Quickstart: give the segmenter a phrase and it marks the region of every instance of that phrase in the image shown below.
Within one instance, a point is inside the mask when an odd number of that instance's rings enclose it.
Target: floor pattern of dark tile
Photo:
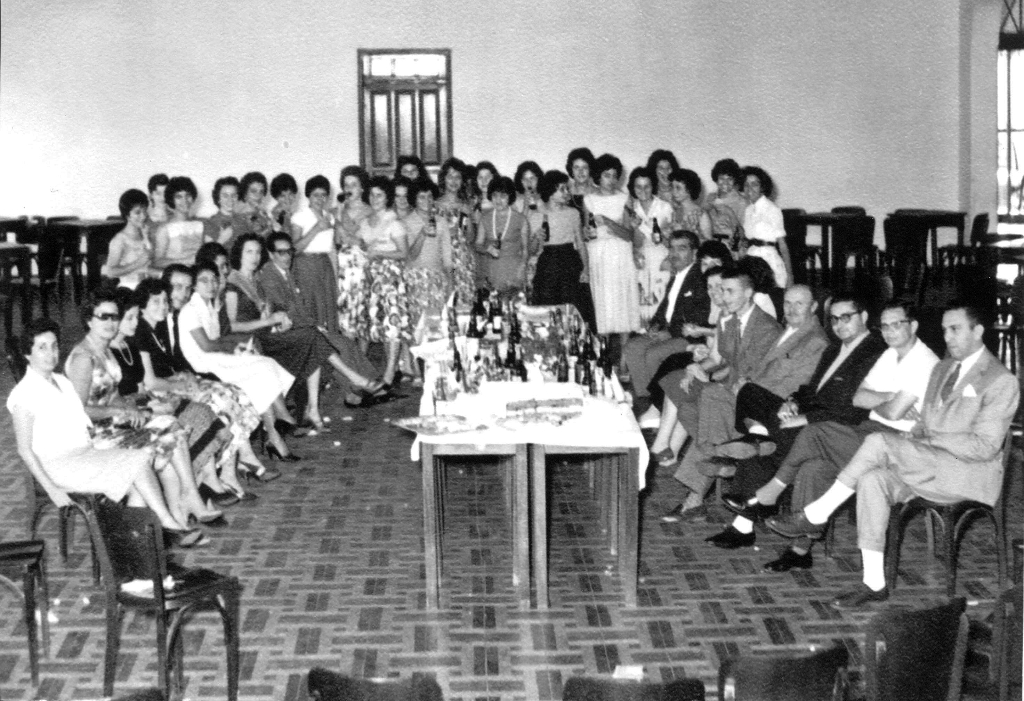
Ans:
[[[511,584],[510,532],[497,462],[461,462],[450,470],[442,610],[425,610],[420,471],[409,459],[411,436],[387,424],[385,419],[414,413],[417,403],[411,398],[366,411],[332,411],[334,432],[293,442],[303,461],[284,467],[284,478],[257,488],[259,501],[228,509],[229,527],[211,532],[212,546],[184,553],[183,562],[237,575],[243,583],[241,698],[280,701],[306,699],[304,673],[315,664],[363,677],[403,677],[420,673],[436,676],[448,700],[560,700],[563,681],[575,674],[609,675],[618,664],[642,664],[653,681],[696,676],[714,699],[718,662],[726,656],[798,653],[813,647],[844,645],[858,666],[868,613],[837,612],[827,604],[836,593],[860,582],[854,527],[840,517],[835,558],[817,557],[814,570],[771,576],[760,569],[783,541],[767,533],[758,533],[759,548],[722,552],[703,542],[720,524],[664,525],[652,504],[643,518],[639,607],[627,609],[581,465],[563,461],[552,473],[551,609],[543,611],[517,609]],[[40,532],[47,542],[53,624],[50,658],[43,661],[39,688],[31,687],[24,626],[16,599],[0,588],[0,698],[11,701],[100,698],[104,644],[103,594],[91,584],[87,542],[81,527],[67,565],[56,554],[55,517],[50,509]],[[185,640],[186,697],[195,701],[223,699],[226,664],[217,615],[205,612],[188,622]],[[969,596],[971,618],[983,619],[997,593],[991,529],[981,524],[968,536],[961,558],[960,592]],[[915,607],[943,599],[943,565],[927,554],[922,527],[916,527],[904,547],[903,574],[893,603]],[[23,469],[15,449],[9,417],[4,411],[0,424],[0,530],[4,540],[23,537],[25,520]],[[117,679],[117,692],[156,684],[153,620],[130,613],[125,622]],[[1012,504],[1013,533],[1020,532],[1021,504]],[[0,396],[9,393],[11,377],[0,375]]]

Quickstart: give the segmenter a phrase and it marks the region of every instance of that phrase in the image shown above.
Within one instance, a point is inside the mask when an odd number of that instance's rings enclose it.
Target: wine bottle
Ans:
[[[597,238],[597,225],[593,213],[589,212],[588,211],[587,231],[587,238],[592,240]]]
[[[543,218],[542,225],[543,242],[547,244],[550,240],[550,227],[547,214],[545,214]]]
[[[523,354],[522,347],[518,346],[517,358],[514,370],[520,379],[524,383],[528,381],[528,371],[525,364]]]
[[[653,221],[652,232],[652,242],[657,245],[661,245],[664,239],[660,225],[656,216]]]
[[[563,348],[559,356],[556,366],[556,378],[558,383],[567,383],[569,380],[569,364],[567,356]]]

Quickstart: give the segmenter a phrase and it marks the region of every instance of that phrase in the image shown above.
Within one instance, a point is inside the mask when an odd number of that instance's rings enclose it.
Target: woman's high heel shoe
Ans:
[[[253,479],[259,482],[270,482],[277,479],[282,476],[282,472],[271,466],[264,466],[261,472],[260,467],[243,461],[239,461],[241,465],[245,466],[246,470],[238,472],[245,479],[247,484]]]
[[[296,462],[302,459],[293,453],[289,452],[288,454],[282,455],[278,449],[275,446],[267,444],[266,449],[268,456],[282,462]]]
[[[236,495],[230,492],[217,492],[205,484],[198,485],[198,492],[201,498],[205,501],[210,501],[219,508],[233,505],[239,502],[240,498]]]

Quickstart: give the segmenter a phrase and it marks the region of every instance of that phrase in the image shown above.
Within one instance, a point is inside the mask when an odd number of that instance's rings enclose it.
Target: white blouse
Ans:
[[[49,382],[37,371],[29,366],[24,377],[12,391],[7,400],[7,409],[12,412],[17,408],[26,409],[33,418],[32,450],[42,461],[68,454],[91,444],[89,429],[92,424],[72,383],[63,374],[51,373],[53,383]]]

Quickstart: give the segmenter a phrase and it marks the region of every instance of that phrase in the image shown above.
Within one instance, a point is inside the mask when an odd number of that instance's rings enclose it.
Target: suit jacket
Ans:
[[[1017,379],[986,348],[972,368],[959,379],[945,404],[939,401],[940,391],[955,361],[948,358],[936,365],[931,375],[924,402],[920,424],[926,433],[923,439],[907,439],[896,444],[897,460],[921,460],[934,467],[934,481],[919,485],[927,490],[954,497],[972,499],[993,505],[999,496],[1003,481],[1002,447],[1003,442],[1019,402],[1020,390]]]
[[[173,341],[171,354],[171,358],[175,372],[195,372],[183,353],[180,342],[178,316],[179,312],[173,310],[168,313],[173,315],[174,324],[173,327]],[[168,328],[168,322],[166,321],[159,322],[154,330],[156,334],[163,341],[170,341],[171,334]]]
[[[828,338],[816,318],[812,317],[780,345],[774,345],[763,358],[757,370],[748,379],[780,397],[789,397],[809,380],[823,353],[829,345]]]
[[[824,351],[809,381],[799,388],[794,396],[801,411],[811,423],[830,420],[849,425],[854,425],[868,419],[869,410],[857,408],[852,403],[853,397],[861,383],[879,357],[887,347],[880,337],[872,333],[856,347],[818,391],[818,384],[839,353],[842,342],[835,342]]]
[[[300,301],[297,284],[290,271],[287,279],[274,264],[268,262],[256,273],[256,282],[258,291],[267,303],[271,312],[283,311],[287,313],[292,320],[295,326],[316,326],[315,321],[306,312]]]
[[[702,325],[707,324],[710,308],[710,299],[707,293],[705,280],[699,266],[695,261],[685,276],[678,294],[671,319],[666,322],[668,295],[677,276],[672,275],[666,288],[666,293],[651,320],[651,327],[657,329],[667,329],[672,337],[681,338],[683,325],[687,323]]]
[[[725,328],[720,324],[717,331],[718,349],[724,363],[729,367],[729,374],[724,383],[730,385],[734,383],[741,377],[751,377],[756,371],[759,365],[769,352],[782,332],[781,326],[769,315],[758,307],[754,306],[742,335],[739,339],[728,331],[730,321],[726,322]]]

